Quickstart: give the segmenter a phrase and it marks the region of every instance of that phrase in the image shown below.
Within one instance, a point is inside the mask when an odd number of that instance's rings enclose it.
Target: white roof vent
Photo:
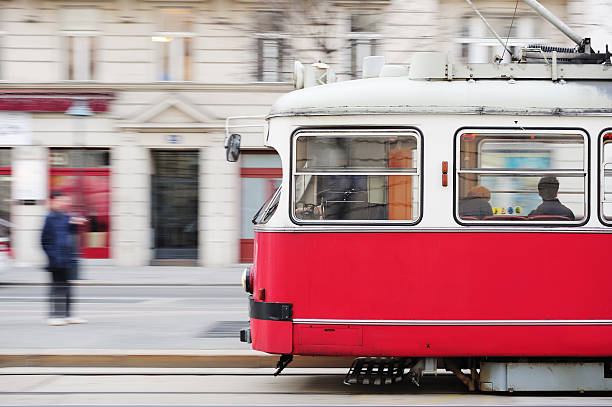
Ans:
[[[362,78],[371,78],[379,76],[385,64],[385,56],[368,56],[363,58],[362,71]]]
[[[385,65],[382,69],[379,76],[382,77],[397,77],[408,76],[409,72],[409,70],[408,66],[400,65]]]
[[[438,52],[420,52],[414,54],[410,65],[409,74],[410,79],[447,79],[447,72],[448,56],[446,53]]]
[[[295,89],[302,89],[302,88],[320,85],[336,82],[336,77],[332,68],[328,65],[320,62],[304,66],[300,61],[295,61],[294,66],[293,81]]]

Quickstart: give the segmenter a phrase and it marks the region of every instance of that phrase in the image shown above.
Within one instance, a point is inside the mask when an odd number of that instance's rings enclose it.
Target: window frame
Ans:
[[[99,41],[102,34],[99,21],[103,19],[103,11],[97,6],[88,6],[74,5],[60,8],[60,50],[62,55],[61,72],[61,80],[65,82],[98,82],[99,70],[98,62],[100,47]],[[76,62],[79,58],[75,52],[75,43],[80,39],[87,38],[87,52],[89,60],[86,69],[86,79],[79,78],[81,72],[77,72],[75,60]],[[75,27],[64,20],[70,12],[79,11],[92,12],[96,21],[86,27]]]
[[[156,24],[158,29],[152,33],[151,40],[153,44],[155,61],[155,82],[162,83],[189,83],[194,81],[194,54],[195,46],[194,41],[196,34],[194,25],[196,11],[191,7],[178,7],[165,6],[156,8],[157,16],[157,20]],[[162,15],[165,10],[175,10],[178,9],[188,11],[193,19],[191,22],[191,31],[169,31],[163,30],[162,23]],[[181,56],[182,61],[180,69],[173,68],[173,61],[176,66],[178,57],[173,57],[173,52],[172,41],[181,41],[180,47],[182,51]],[[167,47],[168,57],[168,80],[161,77],[164,72],[164,47]],[[170,72],[180,72],[179,79],[173,78]],[[157,38],[170,38],[170,41],[159,41],[154,39]],[[189,78],[185,79],[187,71],[189,74]],[[189,55],[189,61],[186,60]]]
[[[360,79],[363,75],[363,58],[360,62],[355,54],[356,52],[357,42],[362,41],[367,41],[372,51],[369,56],[376,55],[377,49],[382,47],[382,43],[383,35],[375,32],[350,32],[345,35],[346,42],[347,56],[348,74],[351,79]]]
[[[288,207],[289,217],[295,225],[342,226],[370,226],[374,227],[389,226],[414,226],[421,222],[423,217],[424,183],[424,158],[423,135],[417,127],[382,127],[352,126],[350,127],[302,127],[295,130],[291,136],[289,184],[289,203]],[[296,196],[295,185],[295,176],[299,174],[297,170],[297,139],[304,135],[316,135],[326,137],[335,137],[341,135],[346,137],[398,135],[413,135],[417,143],[417,154],[419,162],[415,168],[415,172],[395,172],[387,174],[381,171],[379,175],[389,175],[414,176],[418,177],[418,217],[412,221],[404,220],[335,220],[299,219],[295,217],[295,202]],[[345,175],[367,175],[368,171],[346,171],[337,173]],[[323,171],[311,171],[318,172],[322,175],[327,173]],[[328,172],[329,175],[337,174],[334,172]]]
[[[288,41],[289,37],[286,33],[280,32],[263,32],[259,33],[255,33],[254,36],[256,43],[256,64],[255,81],[261,83],[288,83],[287,74],[284,69],[286,64],[286,53],[288,46]],[[274,41],[277,46],[276,70],[274,72],[275,80],[266,80],[265,75],[270,72],[264,69],[266,64],[265,63],[264,50],[266,41]]]
[[[380,29],[381,21],[379,17],[374,18],[374,25],[362,30],[359,26],[353,26],[353,18],[362,17],[372,17],[374,9],[368,13],[363,10],[349,13],[344,29],[345,52],[346,70],[347,76],[352,79],[358,79],[362,77],[363,73],[363,57],[360,61],[357,57],[356,50],[359,42],[367,42],[370,47],[371,51],[369,56],[373,56],[377,55],[378,50],[383,47],[384,36]]]
[[[95,82],[98,71],[97,67],[98,57],[97,42],[99,38],[99,33],[94,31],[62,31],[62,52],[64,57],[63,68],[63,81],[70,82]],[[87,52],[89,59],[86,70],[87,74],[85,79],[78,78],[81,74],[77,72],[75,61],[79,58],[75,50],[75,42],[79,39],[87,38]]]
[[[604,156],[604,137],[609,134],[612,134],[612,127],[608,127],[603,129],[600,133],[598,139],[598,216],[601,223],[606,226],[612,226],[612,219],[606,219],[604,214],[603,207],[604,200],[605,194],[605,179]]]
[[[453,216],[456,222],[463,226],[508,226],[531,227],[536,226],[555,227],[582,226],[589,222],[590,216],[590,178],[591,174],[590,167],[590,135],[585,129],[576,127],[523,127],[519,128],[513,127],[461,127],[455,133],[453,146],[454,152],[453,171],[454,175],[453,196]],[[561,136],[571,133],[577,133],[583,137],[583,154],[584,200],[584,219],[578,220],[561,222],[557,221],[534,221],[525,220],[517,221],[513,220],[499,221],[472,220],[462,219],[458,214],[460,196],[459,195],[459,174],[469,174],[473,172],[461,170],[461,159],[460,138],[465,133],[494,134],[505,135],[509,134],[524,135],[528,133],[535,134],[544,134],[557,133]],[[518,171],[487,169],[481,172],[497,172],[501,174],[513,174],[525,176],[538,174],[547,175],[564,174],[577,171],[557,170],[553,169],[532,171],[528,170]]]
[[[287,19],[284,14],[288,11],[279,8],[262,8],[255,11],[255,31],[253,35],[255,52],[254,81],[260,83],[286,83],[291,81],[291,70],[287,70],[287,63],[290,59],[287,52],[290,47],[290,42],[291,36],[286,30],[284,25]],[[269,80],[265,77],[273,71],[265,71],[267,57],[264,57],[265,43],[267,41],[275,42],[277,49],[277,53],[275,61],[274,80]],[[271,23],[271,19],[277,22]]]

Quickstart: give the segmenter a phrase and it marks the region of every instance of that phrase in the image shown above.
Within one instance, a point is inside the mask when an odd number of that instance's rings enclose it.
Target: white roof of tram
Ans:
[[[368,79],[356,80],[311,87],[291,92],[283,96],[273,105],[269,116],[370,114],[501,114],[524,115],[595,115],[612,116],[612,80],[577,80],[571,79],[554,82],[550,79],[519,79],[435,80],[415,80],[408,77],[382,77]]]

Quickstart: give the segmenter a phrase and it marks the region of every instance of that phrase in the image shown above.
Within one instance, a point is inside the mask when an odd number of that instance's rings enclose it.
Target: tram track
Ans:
[[[305,406],[408,405],[610,405],[612,398],[604,394],[592,394],[580,395],[575,393],[547,394],[500,395],[469,392],[451,375],[424,376],[421,389],[407,383],[386,386],[343,385],[343,369],[289,369],[276,378],[271,375],[272,369],[197,369],[75,368],[24,368],[0,368],[0,405],[40,406],[45,405],[63,406],[76,405],[103,407],[108,406],[134,406],[257,405],[265,406],[280,405]]]

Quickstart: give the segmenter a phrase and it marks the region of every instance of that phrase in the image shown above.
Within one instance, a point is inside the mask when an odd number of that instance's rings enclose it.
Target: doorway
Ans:
[[[195,150],[153,150],[152,155],[153,164],[152,185],[152,227],[154,235],[154,263],[163,264],[163,260],[185,260],[184,265],[195,265],[198,255],[198,216],[199,198],[198,194],[199,180],[199,152]]]
[[[273,194],[276,189],[281,183],[282,173],[280,157],[275,152],[265,151],[244,151],[241,156],[241,187],[242,191],[241,214],[240,259],[240,263],[253,263],[254,236],[254,231],[253,224],[251,220],[263,203],[267,201]]]

